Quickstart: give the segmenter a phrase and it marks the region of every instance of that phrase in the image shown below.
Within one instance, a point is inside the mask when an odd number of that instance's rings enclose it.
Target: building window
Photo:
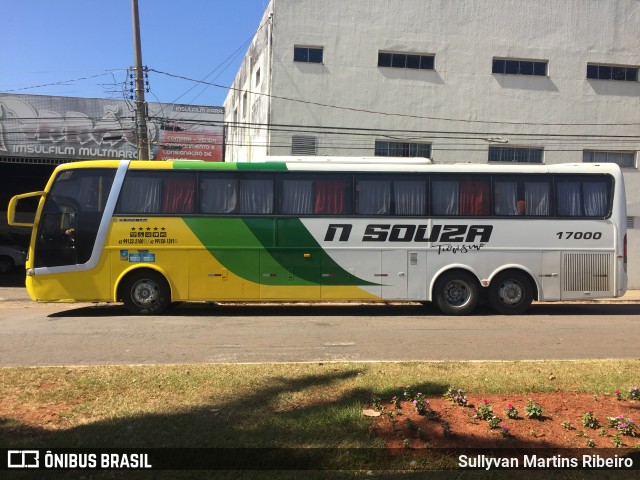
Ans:
[[[261,81],[261,72],[260,68],[258,68],[255,74],[255,86],[259,86]]]
[[[522,60],[493,58],[493,62],[492,73],[519,75],[542,76],[547,76],[547,61]]]
[[[543,149],[539,148],[489,147],[488,162],[527,163],[543,163]]]
[[[587,78],[590,79],[612,80],[629,81],[638,81],[638,67],[614,66],[611,65],[587,64]]]
[[[295,46],[294,49],[294,62],[317,63],[323,63],[323,47],[313,47]]]
[[[622,168],[636,168],[635,156],[635,152],[605,151],[583,151],[583,162],[588,163],[616,163]]]
[[[375,140],[375,156],[392,157],[422,157],[431,158],[431,144],[427,143],[392,142],[390,141],[381,141]]]
[[[244,92],[242,102],[242,113],[243,117],[246,117],[248,112],[248,93],[246,92]]]
[[[301,136],[293,135],[292,138],[292,150],[291,148],[292,155],[301,155],[299,156],[316,155],[317,153],[317,138],[313,136]]]
[[[379,52],[378,59],[378,67],[384,67],[397,68],[416,69],[433,70],[435,56],[431,55],[411,54],[405,53],[383,52]]]

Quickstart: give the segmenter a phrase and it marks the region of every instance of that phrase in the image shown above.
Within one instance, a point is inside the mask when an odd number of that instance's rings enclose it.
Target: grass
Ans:
[[[640,361],[636,360],[588,361],[389,363],[129,366],[0,368],[0,448],[171,448],[186,447],[229,448],[298,448],[302,447],[359,449],[383,447],[369,431],[369,421],[360,414],[368,405],[372,392],[386,399],[400,391],[399,385],[414,385],[427,396],[442,395],[451,384],[461,387],[469,394],[491,393],[584,392],[602,395],[637,384]]]

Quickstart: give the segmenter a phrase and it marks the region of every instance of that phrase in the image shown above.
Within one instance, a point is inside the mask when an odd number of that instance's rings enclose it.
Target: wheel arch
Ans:
[[[516,264],[508,264],[502,266],[494,271],[490,276],[486,285],[483,283],[480,284],[484,287],[488,287],[495,278],[501,274],[509,271],[513,271],[522,273],[527,275],[530,279],[534,287],[535,291],[533,296],[535,300],[539,300],[539,296],[541,288],[538,281],[537,276],[528,268],[522,265]]]
[[[175,288],[166,272],[155,265],[147,264],[143,264],[139,265],[134,265],[129,267],[119,274],[115,282],[113,292],[113,301],[116,302],[120,301],[123,297],[122,286],[125,282],[126,278],[133,273],[137,273],[146,270],[153,271],[163,276],[169,286],[171,301],[173,301],[173,293]]]
[[[432,276],[431,281],[429,285],[428,292],[429,301],[433,301],[434,297],[433,292],[434,292],[434,288],[440,277],[445,274],[456,271],[460,271],[465,272],[471,274],[475,278],[477,283],[479,287],[483,286],[480,278],[481,278],[477,271],[471,267],[467,265],[459,264],[454,264],[445,266],[439,270]]]

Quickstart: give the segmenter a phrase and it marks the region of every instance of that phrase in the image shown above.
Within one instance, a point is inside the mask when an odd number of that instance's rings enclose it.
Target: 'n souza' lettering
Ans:
[[[427,225],[398,224],[394,225],[388,224],[368,224],[362,238],[363,242],[433,242],[486,243],[490,240],[493,225],[433,225],[429,231]],[[352,224],[329,224],[324,240],[328,242],[337,240],[343,242],[348,241],[352,230]]]

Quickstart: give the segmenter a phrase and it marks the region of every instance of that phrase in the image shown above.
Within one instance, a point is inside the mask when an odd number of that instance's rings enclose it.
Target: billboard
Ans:
[[[87,159],[137,159],[134,104],[125,100],[118,100],[28,95],[0,95],[0,157],[51,158],[70,160]],[[222,107],[186,105],[160,103],[148,103],[147,126],[149,131],[150,159],[192,159],[218,162],[223,161],[224,132]]]

